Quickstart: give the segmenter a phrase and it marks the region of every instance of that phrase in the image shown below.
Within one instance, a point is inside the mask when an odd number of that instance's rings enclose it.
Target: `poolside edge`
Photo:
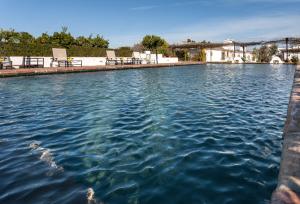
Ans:
[[[283,146],[281,160],[279,178],[277,189],[273,192],[271,204],[300,204],[300,66],[297,66],[295,71],[294,80],[289,103],[286,122],[285,124],[283,136]]]
[[[66,67],[44,68],[34,68],[20,69],[4,70],[0,70],[0,78],[10,77],[25,76],[39,75],[58,74],[74,73],[85,72],[90,72],[105,71],[120,70],[133,69],[152,68],[173,67],[178,66],[193,65],[197,65],[202,64],[204,63],[194,62],[180,62],[182,63],[170,64],[156,64],[134,65],[118,65],[96,66],[74,67]]]

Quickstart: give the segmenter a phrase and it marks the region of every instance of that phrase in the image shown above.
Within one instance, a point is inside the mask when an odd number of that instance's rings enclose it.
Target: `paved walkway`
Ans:
[[[35,75],[56,74],[70,73],[83,72],[92,72],[99,71],[118,70],[131,69],[150,68],[171,67],[177,66],[192,65],[201,64],[203,63],[195,62],[179,62],[181,63],[171,64],[157,64],[135,65],[112,65],[104,66],[82,67],[70,67],[42,68],[10,69],[5,70],[7,69],[0,70],[0,78],[3,77],[11,77],[22,76]]]
[[[279,178],[278,186],[276,190],[273,194],[272,200],[272,204],[300,204],[300,65],[296,69],[292,91],[289,105],[287,118],[284,131],[283,138],[283,146],[281,162]]]

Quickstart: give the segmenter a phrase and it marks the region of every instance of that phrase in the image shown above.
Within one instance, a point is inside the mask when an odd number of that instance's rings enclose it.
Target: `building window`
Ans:
[[[222,52],[222,55],[221,60],[225,60],[225,52]]]

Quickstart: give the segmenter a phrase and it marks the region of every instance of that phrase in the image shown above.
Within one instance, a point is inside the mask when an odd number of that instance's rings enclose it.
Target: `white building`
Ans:
[[[233,63],[255,62],[257,62],[256,61],[252,53],[252,52],[246,50],[246,46],[244,50],[243,51],[243,47],[234,45],[233,41],[231,40],[225,40],[224,43],[229,45],[227,45],[219,48],[210,48],[205,50],[206,54],[206,62],[215,62],[222,63],[226,62]]]
[[[296,45],[288,49],[288,53],[286,49],[287,48],[280,48],[278,49],[282,54],[283,52],[283,59],[286,60],[288,56],[288,58],[290,61],[293,57],[297,57],[300,61],[300,45]]]

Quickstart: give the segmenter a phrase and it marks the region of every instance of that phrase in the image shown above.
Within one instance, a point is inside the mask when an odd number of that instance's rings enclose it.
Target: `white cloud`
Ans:
[[[272,38],[282,37],[289,36],[300,36],[300,27],[298,26],[298,22],[300,18],[300,15],[291,15],[289,16],[281,15],[279,16],[262,16],[245,18],[237,19],[215,19],[195,25],[192,25],[175,29],[171,32],[160,33],[169,41],[172,42],[179,42],[188,38],[191,38],[195,40],[208,40],[221,41],[227,38],[233,38],[237,40],[266,40]]]
[[[176,1],[172,3],[166,4],[149,5],[136,7],[130,8],[130,10],[149,10],[160,7],[163,8],[171,7],[190,6],[200,4],[205,5],[224,4],[244,4],[259,3],[263,4],[267,3],[278,4],[297,3],[300,3],[300,0],[218,0],[214,1],[208,0],[185,0],[187,1],[176,2]]]
[[[155,8],[159,6],[156,5],[150,5],[146,6],[142,6],[130,8],[130,10],[137,11],[141,11],[154,9]]]
[[[283,3],[281,4],[290,3],[299,3],[300,1],[300,0],[283,0],[285,1],[279,0],[245,0],[241,1],[235,0],[229,0],[227,1],[238,2],[253,3]]]
[[[127,34],[122,35],[110,36],[110,41],[114,47],[128,45],[132,45],[140,41],[144,35],[151,33],[159,35],[165,38],[170,43],[179,43],[189,38],[198,41],[204,40],[222,42],[223,40],[228,38],[242,41],[261,40],[268,40],[276,38],[291,37],[300,37],[300,29],[299,24],[300,14],[292,14],[288,15],[283,13],[278,13],[275,15],[265,15],[245,17],[237,18],[239,17],[231,18],[211,18],[201,19],[200,23],[184,26],[172,28],[172,29],[168,31],[154,32],[150,30],[144,30],[134,34],[126,35]],[[250,1],[259,1],[257,0],[247,0]]]

